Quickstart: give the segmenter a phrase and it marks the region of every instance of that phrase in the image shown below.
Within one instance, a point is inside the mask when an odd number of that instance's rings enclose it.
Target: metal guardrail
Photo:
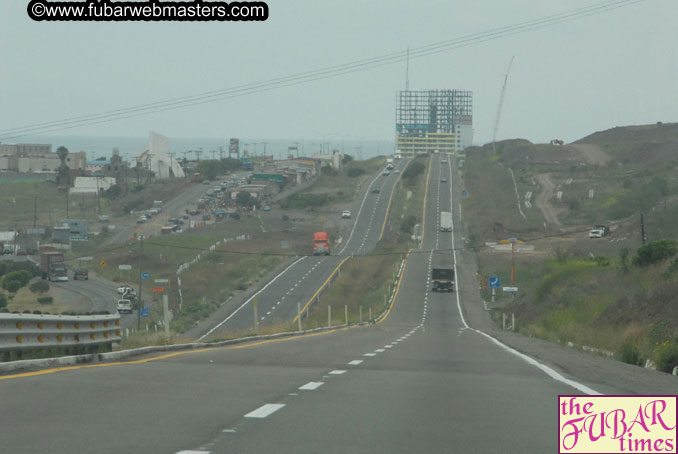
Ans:
[[[120,342],[121,338],[119,314],[105,315],[79,316],[50,315],[40,314],[0,314],[0,354],[35,350],[59,348],[74,348],[83,347],[87,348]]]

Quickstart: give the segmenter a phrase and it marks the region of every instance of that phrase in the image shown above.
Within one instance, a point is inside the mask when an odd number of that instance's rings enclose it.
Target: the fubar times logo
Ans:
[[[657,453],[678,453],[677,433],[676,422],[678,418],[678,396],[602,396],[560,395],[558,408],[559,430],[559,454],[571,453],[584,454]]]

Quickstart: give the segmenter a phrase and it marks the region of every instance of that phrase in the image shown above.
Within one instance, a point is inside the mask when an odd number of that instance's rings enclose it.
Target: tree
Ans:
[[[254,206],[255,207],[259,208],[260,204],[259,200],[251,195],[248,191],[239,191],[236,197],[236,202],[239,206],[244,207],[250,208]]]
[[[3,279],[2,287],[6,290],[12,293],[14,293],[18,291],[22,286],[20,282],[15,280],[7,280]]]
[[[633,264],[637,266],[648,266],[648,265],[661,262],[677,254],[678,252],[678,244],[675,240],[666,239],[655,242],[652,242],[644,245],[639,248],[633,260]]]
[[[4,276],[2,285],[4,289],[8,289],[5,287],[6,283],[14,282],[18,282],[20,287],[27,285],[30,280],[33,276],[30,272],[23,270],[18,271],[13,271],[9,273]]]
[[[119,185],[115,184],[106,190],[103,191],[101,195],[104,199],[105,198],[113,200],[118,198],[122,196],[123,192],[121,187]]]
[[[66,163],[66,158],[69,152],[66,147],[60,146],[56,152],[59,157],[61,161],[60,167],[58,169],[57,184],[61,186],[71,186],[70,170]]]
[[[0,309],[2,309],[6,307],[7,305],[7,298],[5,294],[4,293],[0,293]]]

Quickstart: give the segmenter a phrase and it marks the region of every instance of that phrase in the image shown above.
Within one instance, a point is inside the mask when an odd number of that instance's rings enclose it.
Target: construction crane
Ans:
[[[495,145],[498,129],[505,93],[508,77],[514,58],[514,56],[512,56],[506,72],[504,75],[504,82],[500,94],[496,117],[494,126],[492,142],[493,152],[497,153],[496,152]]]

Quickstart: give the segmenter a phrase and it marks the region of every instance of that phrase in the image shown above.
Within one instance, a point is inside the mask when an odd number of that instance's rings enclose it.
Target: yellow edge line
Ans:
[[[428,167],[427,177],[425,185],[425,194],[423,208],[422,224],[421,231],[421,238],[420,247],[423,246],[425,231],[426,206],[427,202],[427,196],[429,184],[430,174],[431,169],[432,165],[432,161],[429,154],[429,169]]]
[[[43,370],[4,376],[0,376],[0,380],[30,377],[68,371],[83,369],[107,367],[125,365],[130,365],[141,364],[184,355],[208,352],[208,351],[223,350],[242,349],[276,342],[280,342],[318,336],[358,327],[359,325],[349,326],[321,332],[273,339],[269,339],[255,342],[223,347],[214,347],[176,352],[138,360],[88,365],[70,366]]]
[[[393,299],[392,303],[382,318],[374,324],[379,324],[383,322],[389,315],[391,311],[395,305],[397,297],[399,292],[400,286],[404,276],[409,256],[413,249],[410,249],[407,254],[405,258],[405,262],[402,269]]]
[[[397,185],[401,178],[402,174],[407,168],[412,161],[410,159],[405,167],[398,176],[392,188],[385,216],[380,235],[378,241],[381,241],[385,230],[386,225],[389,215],[393,195]]]
[[[303,313],[312,302],[324,288],[337,271],[345,262],[351,258],[351,256],[348,256],[343,259],[333,271],[327,279],[309,300],[301,310],[295,317],[292,322],[292,323],[296,322]]]

